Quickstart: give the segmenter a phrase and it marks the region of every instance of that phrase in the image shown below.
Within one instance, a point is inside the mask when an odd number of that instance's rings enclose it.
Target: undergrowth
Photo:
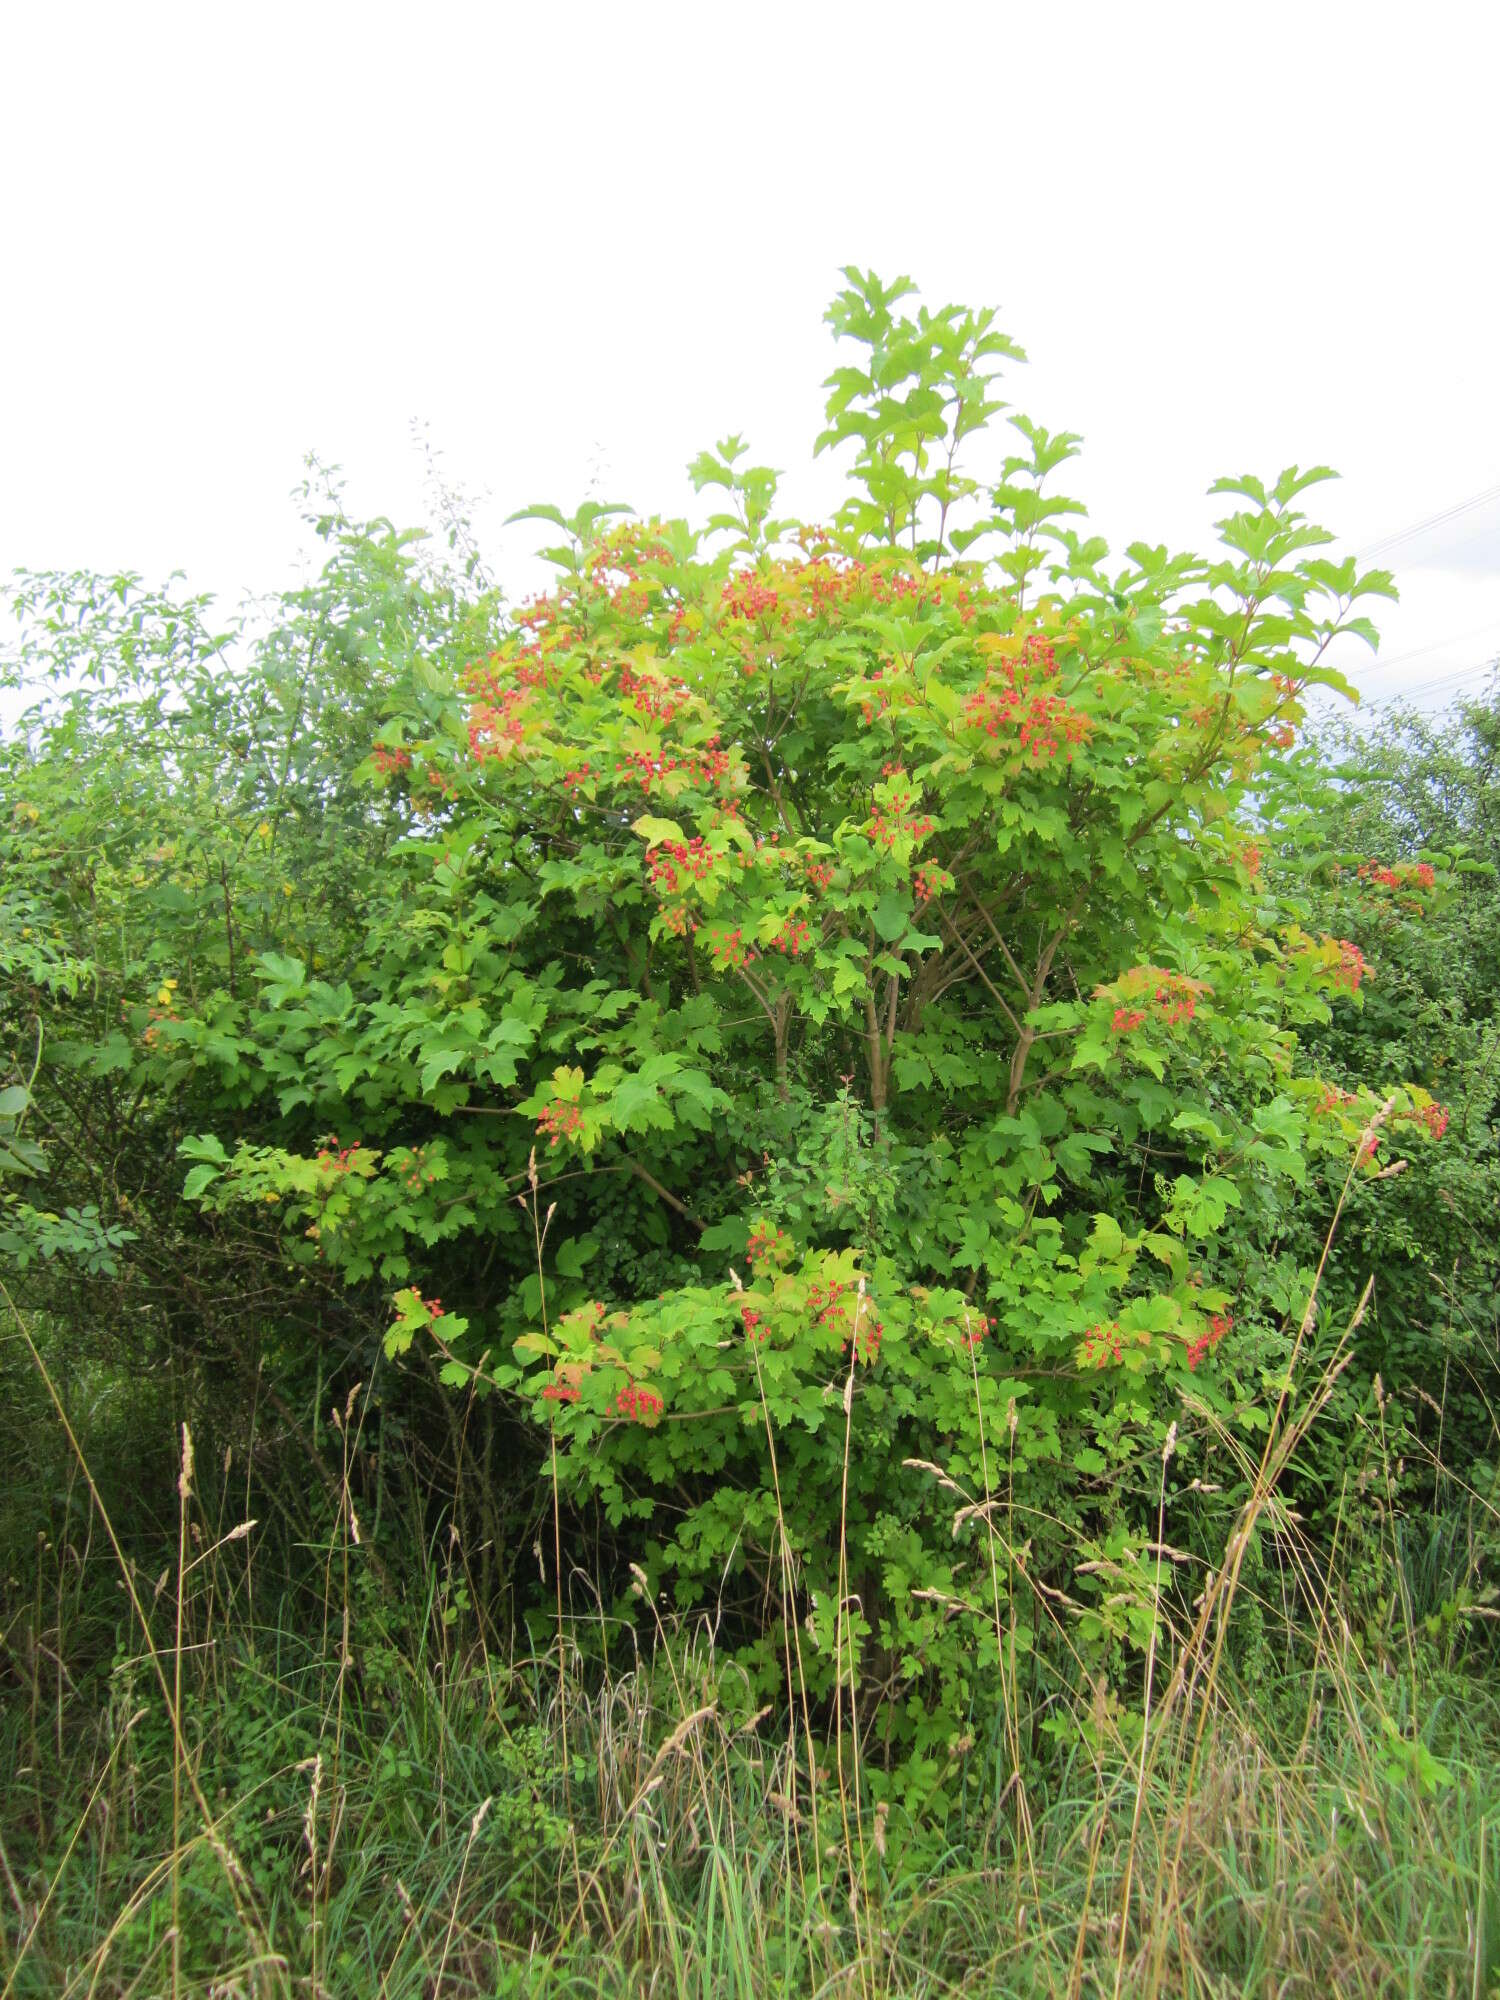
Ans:
[[[1069,1670],[1065,1637],[1014,1672],[1001,1713],[974,1717],[956,1752],[980,1781],[932,1789],[963,1804],[942,1817],[870,1800],[862,1772],[880,1759],[877,1740],[825,1742],[801,1714],[743,1713],[711,1611],[676,1620],[662,1601],[613,1612],[565,1549],[560,1640],[519,1651],[487,1628],[465,1582],[469,1557],[449,1529],[406,1522],[420,1555],[399,1593],[376,1577],[351,1493],[302,1539],[249,1521],[255,1471],[154,1439],[160,1547],[115,1550],[83,1464],[120,1416],[103,1397],[82,1410],[73,1473],[31,1493],[53,1524],[6,1587],[0,1817],[3,1996],[547,1994],[1172,1995],[1490,1995],[1500,1966],[1500,1699],[1484,1673],[1489,1626],[1464,1592],[1481,1568],[1490,1511],[1460,1500],[1435,1520],[1388,1531],[1395,1589],[1360,1619],[1345,1559],[1369,1566],[1368,1523],[1351,1516],[1331,1562],[1316,1560],[1297,1523],[1269,1502],[1247,1563],[1230,1546],[1190,1590],[1197,1626],[1164,1619],[1161,1654],[1120,1687]],[[353,1406],[330,1413],[335,1437],[358,1424]]]

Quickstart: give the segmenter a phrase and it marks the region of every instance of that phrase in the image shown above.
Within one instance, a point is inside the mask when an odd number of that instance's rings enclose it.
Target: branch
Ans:
[[[966,876],[962,880],[966,894],[983,920],[1000,949],[1028,1004],[1033,1004],[1031,983],[1026,978],[986,908],[974,893]]]
[[[959,933],[946,912],[940,909],[938,913],[942,922],[946,925],[953,939],[970,963],[978,977],[1002,1011],[1016,1033],[1020,1034],[1022,1023],[985,972],[977,957]]]
[[[647,1169],[632,1157],[627,1156],[623,1164],[625,1170],[637,1177],[696,1229],[700,1232],[707,1226],[691,1212],[682,1201],[669,1190]]]

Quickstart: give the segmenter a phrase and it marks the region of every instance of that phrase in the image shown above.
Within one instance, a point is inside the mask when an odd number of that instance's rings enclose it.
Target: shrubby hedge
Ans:
[[[996,377],[1016,352],[987,312],[909,307],[909,288],[851,270],[828,315],[842,346],[819,447],[848,455],[853,495],[828,526],[780,517],[775,478],[730,437],[691,468],[713,511],[698,526],[608,507],[542,508],[556,586],[510,607],[483,574],[317,496],[327,567],[256,626],[215,633],[209,604],[119,578],[23,577],[11,667],[40,697],[6,758],[0,901],[0,1237],[23,1296],[73,1339],[162,1376],[226,1433],[263,1406],[329,1480],[328,1408],[362,1411],[353,1478],[372,1559],[399,1571],[379,1510],[386,1449],[447,1463],[453,1528],[475,1552],[483,1616],[568,1617],[580,1574],[634,1617],[632,1588],[711,1618],[743,1712],[794,1700],[809,1764],[826,1740],[875,1748],[869,1784],[922,1813],[962,1796],[976,1737],[992,1763],[1021,1755],[999,1732],[1023,1680],[1040,1730],[1055,1683],[1134,1675],[1165,1614],[1191,1624],[1197,1573],[1268,1470],[1310,1507],[1339,1497],[1305,1422],[1332,1395],[1350,1422],[1394,1390],[1418,1445],[1443,1407],[1461,1304],[1493,1296],[1492,862],[1464,816],[1368,815],[1303,740],[1309,693],[1346,689],[1328,654],[1391,581],[1335,554],[1304,508],[1324,469],[1228,479],[1214,554],[1107,548],[1053,481],[1078,446],[1015,415],[999,481],[969,477],[963,451],[1003,412]],[[1464,991],[1446,989],[1431,939],[1474,938]]]

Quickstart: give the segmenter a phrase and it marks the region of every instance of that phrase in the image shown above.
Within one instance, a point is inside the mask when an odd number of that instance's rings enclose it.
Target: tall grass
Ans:
[[[338,1679],[296,1592],[261,1582],[281,1615],[257,1627],[227,1608],[209,1630],[194,1618],[203,1597],[185,1589],[184,1736],[214,1819],[171,1842],[171,1731],[144,1688],[141,1651],[126,1649],[94,1683],[103,1706],[65,1705],[64,1731],[33,1734],[26,1702],[7,1703],[0,1754],[14,1778],[3,1807],[5,1994],[273,1994],[398,1995],[522,1993],[817,1994],[1487,1994],[1500,1943],[1494,1824],[1500,1701],[1478,1684],[1416,1712],[1410,1685],[1368,1673],[1342,1636],[1315,1668],[1301,1663],[1254,1693],[1227,1691],[1202,1729],[1184,1719],[1155,1756],[1080,1701],[1076,1746],[1030,1763],[1026,1861],[1017,1894],[1015,1819],[998,1789],[968,1832],[914,1848],[899,1810],[857,1809],[852,1792],[821,1819],[836,1835],[817,1856],[779,1726],[734,1727],[719,1701],[724,1669],[706,1624],[662,1631],[634,1662],[602,1678],[570,1647],[564,1696],[550,1657],[496,1662],[473,1640],[440,1681],[417,1648],[392,1646],[375,1605],[355,1606],[356,1670],[337,1784],[329,1777]],[[217,1840],[236,1852],[256,1902],[248,1923],[208,1849]],[[566,1812],[561,1755],[562,1701],[568,1706],[572,1814]],[[1418,1743],[1437,1761],[1441,1783],[1405,1753]],[[180,1931],[172,1927],[172,1878],[179,1880]]]
[[[983,1493],[962,1493],[937,1466],[907,1466],[987,1535],[992,1601],[951,1615],[993,1619],[1001,1700],[963,1739],[962,1810],[941,1824],[872,1791],[852,1651],[828,1715],[808,1706],[788,1617],[788,1709],[750,1712],[710,1617],[678,1618],[639,1583],[634,1615],[606,1608],[590,1578],[564,1574],[564,1539],[549,1506],[552,1609],[534,1644],[502,1652],[465,1591],[466,1552],[413,1515],[404,1591],[376,1574],[349,1486],[359,1399],[330,1414],[344,1443],[341,1491],[302,1542],[252,1524],[248,1470],[161,1438],[160,1534],[149,1549],[126,1546],[91,1467],[88,1438],[69,1427],[77,1499],[6,1587],[0,1756],[0,1996],[429,1998],[438,1995],[1045,1995],[1048,1999],[1351,1995],[1491,1999],[1500,1984],[1500,1686],[1484,1672],[1494,1629],[1468,1587],[1481,1572],[1482,1500],[1420,1520],[1385,1515],[1390,1585],[1377,1620],[1347,1616],[1369,1543],[1358,1522],[1317,1550],[1277,1494],[1281,1473],[1325,1411],[1348,1345],[1335,1343],[1247,1466],[1249,1499],[1194,1592],[1170,1592],[1163,1455],[1153,1587],[1157,1635],[1134,1682],[1105,1686],[1072,1650],[1067,1608],[1030,1576],[1015,1541],[1008,1439],[985,1439]],[[1030,1681],[1016,1650],[1014,1599],[1030,1589],[1048,1642],[1050,1679]],[[14,1315],[66,1427],[69,1420],[30,1330]]]

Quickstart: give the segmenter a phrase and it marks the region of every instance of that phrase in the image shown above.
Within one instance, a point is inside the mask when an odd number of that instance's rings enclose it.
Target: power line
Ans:
[[[1496,662],[1488,661],[1397,689],[1371,699],[1365,706],[1372,709],[1412,700],[1417,696],[1442,692],[1454,693],[1469,683],[1481,680],[1495,671]]]
[[[1437,673],[1361,700],[1361,709],[1367,713],[1374,709],[1416,699],[1420,696],[1456,689],[1496,671],[1497,660],[1491,657],[1458,667],[1444,667]],[[1487,634],[1500,638],[1500,620],[1492,620],[1466,631],[1374,663],[1372,671],[1381,671],[1404,665]]]
[[[1371,542],[1356,552],[1356,560],[1362,562],[1372,556],[1386,552],[1450,522],[1500,500],[1500,482],[1463,501],[1457,502],[1429,517],[1395,533]]]
[[[1470,640],[1492,632],[1500,634],[1500,619],[1491,619],[1471,629],[1385,659],[1376,658],[1377,665],[1382,669],[1398,666],[1451,646],[1463,644]]]
[[[1500,481],[1473,495],[1456,502],[1403,529],[1370,542],[1356,552],[1356,561],[1362,563],[1373,557],[1385,557],[1423,536],[1468,518],[1500,501]],[[1374,697],[1362,705],[1366,712],[1428,695],[1455,692],[1468,683],[1491,673],[1495,665],[1493,659],[1442,672]],[[1382,672],[1500,632],[1500,622],[1493,619],[1468,630],[1382,660],[1377,659],[1375,670]]]

